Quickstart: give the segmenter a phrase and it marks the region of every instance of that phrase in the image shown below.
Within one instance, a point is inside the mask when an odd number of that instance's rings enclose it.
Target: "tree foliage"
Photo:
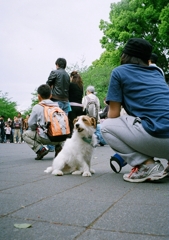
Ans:
[[[30,93],[32,94],[32,100],[31,98],[32,101],[31,106],[23,112],[22,116],[25,118],[27,114],[28,115],[31,113],[33,106],[37,104],[38,103],[37,90],[36,88],[34,91],[35,92]]]
[[[168,0],[121,0],[120,2],[111,4],[111,10],[109,16],[110,22],[102,20],[100,22],[100,29],[104,35],[100,41],[101,45],[106,50],[104,54],[103,53],[99,61],[102,62],[107,54],[113,57],[108,61],[116,65],[117,61],[116,59],[114,63],[114,54],[119,57],[120,57],[123,48],[128,39],[134,37],[143,38],[149,41],[153,45],[153,50],[159,57],[158,64],[166,73],[168,69],[169,51],[169,27],[167,19],[169,18],[169,7]]]
[[[0,115],[4,116],[4,119],[7,120],[8,118],[12,118],[17,115],[17,108],[16,110],[17,105],[16,102],[11,101],[9,97],[8,99],[8,93],[3,94],[1,90],[0,92]]]
[[[109,83],[110,75],[112,70],[112,66],[106,65],[108,66],[103,66],[99,65],[101,66],[92,67],[92,66],[87,69],[87,71],[81,73],[82,78],[84,83],[84,89],[85,89],[90,85],[94,86],[97,93],[98,98],[100,99],[101,106],[103,106],[103,101],[106,96],[107,91]]]
[[[128,40],[133,37],[143,38],[147,40],[151,43],[153,47],[153,51],[159,56],[158,66],[162,68],[166,74],[166,80],[167,80],[169,53],[169,26],[168,22],[169,16],[169,5],[168,0],[121,0],[120,2],[111,4],[109,16],[110,21],[109,22],[101,20],[99,25],[100,29],[103,33],[103,37],[100,41],[102,48],[106,50],[101,54],[99,59],[95,60],[92,64],[82,75],[85,87],[91,84],[96,87],[97,95],[101,101],[105,97],[107,92],[111,69],[112,70],[120,64],[120,58],[124,46]]]

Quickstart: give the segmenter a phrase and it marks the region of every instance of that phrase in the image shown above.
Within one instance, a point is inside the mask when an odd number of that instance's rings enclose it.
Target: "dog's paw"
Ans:
[[[48,173],[52,172],[52,167],[49,167],[45,170],[43,171],[46,173]]]
[[[82,176],[87,177],[91,177],[92,176],[90,172],[83,172]]]
[[[62,176],[63,174],[63,172],[59,170],[56,169],[52,171],[52,174],[58,176]]]
[[[82,175],[83,172],[79,170],[72,172],[72,175]]]
[[[94,169],[90,169],[90,171],[93,175],[95,172],[95,170]]]

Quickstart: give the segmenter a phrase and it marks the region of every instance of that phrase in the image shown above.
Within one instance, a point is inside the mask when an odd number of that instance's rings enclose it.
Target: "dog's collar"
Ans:
[[[92,140],[92,136],[88,136],[90,137],[82,137],[82,140],[87,143],[90,144],[91,144]]]
[[[87,143],[90,144],[94,149],[97,145],[98,144],[94,145],[92,143],[92,136],[88,136],[90,137],[82,137],[82,140]]]

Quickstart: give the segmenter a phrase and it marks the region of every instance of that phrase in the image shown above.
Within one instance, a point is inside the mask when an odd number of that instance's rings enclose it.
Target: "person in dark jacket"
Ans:
[[[104,119],[107,118],[109,107],[110,106],[106,103],[106,99],[104,99],[104,101],[105,107],[104,107],[102,112],[100,114],[99,112],[100,119]]]
[[[5,127],[4,116],[0,116],[0,135],[1,143],[4,143],[5,136],[5,132],[4,127]]]
[[[64,58],[58,58],[55,63],[56,66],[56,70],[52,71],[51,72],[46,83],[47,84],[51,87],[52,91],[52,96],[51,100],[55,102],[58,102],[59,107],[63,110],[64,110],[67,115],[70,109],[69,98],[69,92],[70,78],[68,74],[65,70],[67,62],[66,61]]]
[[[73,121],[76,117],[84,114],[86,112],[83,112],[82,97],[83,99],[83,82],[81,78],[81,77],[77,71],[72,71],[70,75],[70,79],[71,81],[69,89],[69,100],[72,111],[71,110],[68,115],[69,121],[70,129],[71,135],[73,131]]]

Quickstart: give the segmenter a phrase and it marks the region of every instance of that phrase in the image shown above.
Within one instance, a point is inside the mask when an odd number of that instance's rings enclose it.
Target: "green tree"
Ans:
[[[129,38],[136,37],[143,38],[149,41],[153,45],[153,50],[159,57],[158,65],[167,73],[168,68],[169,52],[169,27],[168,23],[169,13],[169,7],[168,0],[121,0],[121,2],[111,4],[111,10],[109,16],[110,22],[102,20],[100,22],[100,29],[104,35],[100,41],[101,45],[105,49],[105,53],[101,55],[99,61],[102,65],[105,59],[105,56],[109,55],[111,59],[106,58],[106,63],[117,65],[123,48],[125,44]],[[99,65],[98,61],[93,64]]]
[[[74,70],[79,72],[80,73],[85,72],[88,68],[86,64],[85,65],[85,60],[86,59],[82,58],[80,64],[77,62],[66,67],[66,71],[70,74],[73,70],[74,72]]]
[[[11,101],[9,97],[8,99],[8,93],[3,94],[1,90],[0,93],[0,115],[3,115],[5,120],[7,120],[9,118],[13,119],[13,117],[17,115],[17,110],[16,108],[17,106],[16,102]]]
[[[28,115],[31,113],[33,106],[37,104],[38,103],[37,90],[36,88],[34,91],[34,92],[31,93],[33,97],[31,98],[32,102],[30,107],[24,111],[22,115],[24,119],[25,118],[27,114]]]
[[[99,66],[92,66],[87,69],[87,71],[81,73],[82,79],[84,83],[84,88],[85,90],[87,86],[90,85],[94,86],[97,93],[97,96],[99,99],[102,107],[103,105],[103,101],[106,96],[109,83],[110,77],[111,72],[113,67],[108,65],[107,66],[103,65],[105,66],[97,65]]]

